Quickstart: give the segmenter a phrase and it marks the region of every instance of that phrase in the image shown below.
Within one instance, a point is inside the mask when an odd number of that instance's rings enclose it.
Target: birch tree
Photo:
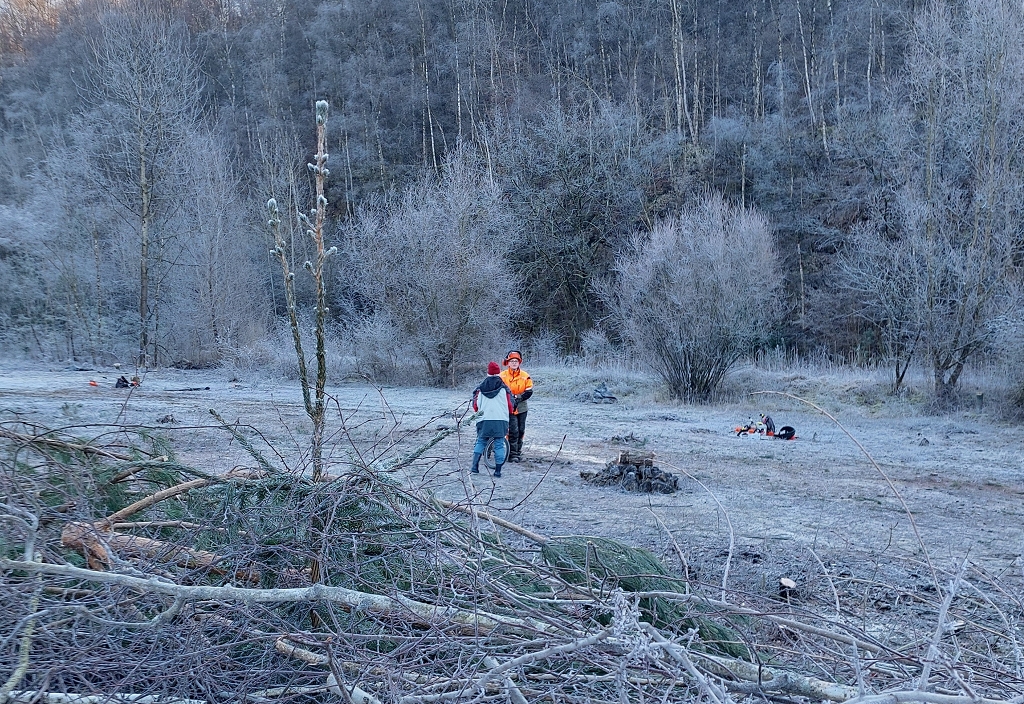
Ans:
[[[173,26],[140,1],[122,11],[106,14],[101,21],[101,33],[93,48],[93,61],[84,87],[92,106],[80,122],[78,140],[88,147],[90,172],[87,176],[130,236],[134,251],[138,320],[138,364],[157,363],[158,341],[152,333],[159,314],[158,283],[177,254],[181,244],[170,225],[170,217],[181,206],[174,198],[174,184],[182,170],[180,159],[183,149],[199,125],[201,112],[200,77],[197,60],[183,28]]]

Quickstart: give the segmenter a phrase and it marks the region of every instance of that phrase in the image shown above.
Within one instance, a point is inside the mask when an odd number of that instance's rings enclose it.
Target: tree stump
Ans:
[[[677,491],[679,487],[678,477],[655,466],[653,453],[639,453],[634,451],[624,450],[619,452],[615,460],[609,461],[603,470],[599,472],[584,470],[580,472],[581,479],[602,486],[618,486],[627,491],[668,494]]]

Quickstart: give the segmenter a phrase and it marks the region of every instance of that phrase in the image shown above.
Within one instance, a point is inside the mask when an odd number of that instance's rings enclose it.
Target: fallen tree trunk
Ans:
[[[0,559],[0,568],[48,574],[133,588],[145,592],[161,593],[193,601],[205,600],[243,603],[330,602],[347,609],[362,609],[378,615],[405,619],[421,625],[454,625],[469,633],[488,633],[501,628],[534,633],[554,633],[560,631],[549,623],[529,618],[518,618],[477,610],[437,606],[400,595],[391,597],[339,587],[317,584],[304,588],[276,588],[262,589],[227,586],[202,586],[180,585],[153,577],[146,579],[127,575],[80,568],[74,566]]]
[[[216,566],[223,558],[211,552],[178,546],[159,540],[117,533],[112,527],[133,515],[165,500],[193,490],[236,479],[248,479],[266,476],[262,471],[243,470],[227,472],[222,478],[203,478],[181,483],[147,496],[108,516],[92,523],[74,522],[67,524],[61,532],[62,545],[82,552],[91,569],[109,568],[111,561],[110,550],[134,557],[163,558],[183,567],[208,569],[218,574],[226,574],[226,570]],[[251,570],[239,570],[234,573],[237,578],[252,582],[260,582],[260,572]]]
[[[111,563],[110,551],[133,557],[158,558],[173,562],[179,566],[194,569],[207,569],[217,574],[227,574],[226,570],[217,565],[223,558],[215,553],[183,547],[159,540],[113,532],[102,528],[96,524],[75,522],[65,525],[61,535],[62,544],[83,553],[92,570],[109,568]],[[252,570],[235,570],[236,578],[251,582],[260,582],[260,572]]]

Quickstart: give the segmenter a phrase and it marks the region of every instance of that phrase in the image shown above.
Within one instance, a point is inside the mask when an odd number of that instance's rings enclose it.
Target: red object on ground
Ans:
[[[98,387],[100,385],[95,380],[91,380],[88,382],[90,386]]]

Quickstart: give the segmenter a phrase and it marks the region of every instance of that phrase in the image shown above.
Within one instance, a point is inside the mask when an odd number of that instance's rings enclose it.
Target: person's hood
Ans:
[[[489,398],[493,398],[506,386],[500,377],[495,375],[496,376],[489,376],[479,385],[479,391]]]

